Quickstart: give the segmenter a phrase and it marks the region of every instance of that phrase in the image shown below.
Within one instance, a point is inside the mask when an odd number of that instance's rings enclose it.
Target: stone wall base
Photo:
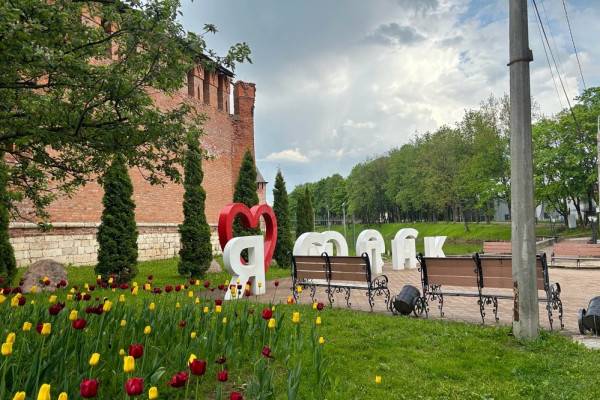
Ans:
[[[10,241],[14,249],[16,259],[19,267],[27,266],[41,259],[51,259],[69,265],[96,265],[97,258],[98,244],[96,240],[96,231],[99,224],[79,223],[55,223],[50,231],[40,231],[36,224],[14,223],[10,227]],[[180,238],[176,224],[138,224],[138,257],[139,261],[174,258],[178,255],[180,247]],[[211,226],[211,242],[213,249],[213,254],[217,255],[221,254],[216,226]]]

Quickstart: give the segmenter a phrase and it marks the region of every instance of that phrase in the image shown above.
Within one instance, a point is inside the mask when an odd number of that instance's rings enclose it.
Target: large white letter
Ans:
[[[412,228],[406,228],[398,231],[397,233],[392,241],[392,266],[393,270],[416,268],[416,246],[415,241],[418,236],[418,231]]]
[[[250,281],[252,293],[257,295],[265,293],[266,282],[265,281],[264,256],[264,238],[261,236],[244,236],[234,238],[227,242],[223,254],[223,258],[225,269],[232,274],[231,284],[236,284],[238,281],[245,288],[246,282]],[[248,264],[242,263],[241,254],[246,248],[248,252]],[[225,300],[230,300],[232,296],[229,289],[224,296]]]
[[[385,243],[380,231],[369,229],[361,232],[357,238],[356,247],[356,255],[359,256],[366,252],[368,254],[372,274],[381,274],[384,263],[381,256],[385,251]]]
[[[445,254],[442,248],[444,244],[447,237],[445,236],[438,236],[434,237],[424,237],[425,257],[445,257]]]
[[[348,256],[348,247],[345,238],[339,232],[333,231],[327,231],[322,233],[312,232],[303,233],[295,242],[293,250],[293,255],[299,256],[302,255],[319,255],[326,251],[328,255],[333,255],[335,246],[336,255],[341,256]]]

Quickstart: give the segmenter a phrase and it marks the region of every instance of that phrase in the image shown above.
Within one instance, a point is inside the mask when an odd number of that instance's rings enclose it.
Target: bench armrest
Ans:
[[[375,277],[374,277],[370,283],[372,288],[387,288],[388,284],[388,278],[386,275],[382,274]]]

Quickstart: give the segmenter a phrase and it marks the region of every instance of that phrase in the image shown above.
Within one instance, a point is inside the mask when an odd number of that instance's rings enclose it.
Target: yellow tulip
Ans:
[[[7,336],[5,343],[14,343],[16,338],[16,334],[14,332],[10,332]]]
[[[109,284],[111,284],[115,281],[114,280],[111,276],[108,281]]]
[[[30,304],[33,305],[35,304],[35,300],[31,300]]]
[[[122,357],[126,355],[127,354],[124,349],[120,349],[119,351],[119,355]]]
[[[262,286],[262,282],[259,281],[258,284],[258,288],[261,288]]]
[[[109,300],[106,300],[103,305],[103,311],[105,312],[109,312],[111,310],[112,306],[113,303]]]
[[[101,280],[102,278],[102,276],[101,275],[97,275],[97,280]],[[86,284],[87,286],[87,283]]]
[[[315,322],[316,325],[321,325],[322,321],[321,322],[321,317],[319,316],[317,316]]]
[[[317,305],[318,303],[317,302],[313,302],[312,306],[313,310],[316,310],[317,309]]]
[[[11,307],[18,307],[19,305],[19,299],[21,296],[21,294],[17,293],[11,300]]]
[[[149,283],[145,283],[144,286],[144,290],[149,291],[151,290],[151,285]]]
[[[70,291],[70,293],[74,294],[76,291],[74,288],[71,288]]]
[[[4,303],[6,301],[6,297],[4,295],[0,294],[0,304]]]
[[[300,322],[300,313],[298,312],[293,312],[292,318],[292,322],[296,324]]]
[[[178,310],[181,306],[179,302],[177,302],[175,306]]]
[[[154,400],[158,398],[158,391],[157,387],[151,387],[148,392],[148,396],[149,400]]]
[[[34,294],[35,293],[36,293],[38,288],[36,288],[38,287],[34,285],[30,288],[30,292]]]
[[[325,343],[325,339],[321,336],[318,341],[319,341],[319,344],[323,345]]]
[[[189,292],[188,290],[188,297],[190,298],[194,297],[194,293],[191,289]]]
[[[66,298],[68,299],[66,300],[70,300],[69,301],[73,299],[73,295],[71,294],[67,294]]]
[[[92,366],[96,366],[98,363],[100,359],[100,354],[98,353],[93,353],[89,360],[89,365]]]
[[[69,320],[72,321],[76,320],[78,317],[78,311],[76,310],[71,310],[70,314],[69,315]]]
[[[51,323],[43,323],[41,333],[44,336],[46,336],[50,334],[51,332]]]
[[[8,356],[12,354],[13,349],[13,343],[6,342],[1,345],[1,351],[2,356]]]
[[[195,332],[191,332],[190,335],[191,339],[195,339],[197,337],[197,333]]]
[[[223,317],[222,323],[225,325],[226,323],[227,325],[227,317]]]
[[[43,384],[40,388],[38,393],[37,400],[51,400],[50,392],[51,386],[48,384]]]
[[[375,378],[375,383],[377,384],[381,384],[382,380],[382,377],[378,375],[376,375]]]
[[[222,306],[218,305],[216,305],[215,308],[215,312],[217,313],[221,313],[222,309]]]
[[[143,331],[145,335],[149,335],[152,331],[152,328],[150,326],[146,326],[144,329],[144,331]]]
[[[24,322],[23,325],[22,330],[26,332],[31,330],[32,326],[32,323],[30,322]]]
[[[134,371],[135,369],[135,360],[133,356],[125,356],[123,360],[124,360],[124,362],[123,369],[125,373],[129,373]]]
[[[137,296],[138,292],[138,287],[136,286],[134,286],[131,292],[133,296]]]
[[[200,299],[197,297],[196,296],[195,303],[195,304],[199,304],[200,303]]]
[[[57,299],[57,296],[55,295],[51,295],[49,298],[49,303],[52,304],[56,303]]]
[[[209,311],[209,307],[207,306],[206,305],[203,309],[204,314],[205,313],[208,313]]]
[[[276,326],[276,320],[274,318],[270,318],[272,319],[269,319],[268,326],[269,329],[274,329]]]
[[[196,355],[192,353],[192,355],[191,353],[188,360],[188,364],[191,364],[195,359],[196,361],[197,357]]]
[[[138,287],[138,285],[137,281],[134,281],[132,284],[133,287]]]
[[[125,327],[127,323],[127,321],[123,319],[123,320],[120,321],[120,325],[121,327]]]
[[[59,400],[68,400],[68,396],[66,392],[63,392],[59,394],[58,399]]]
[[[119,297],[119,302],[125,302],[125,295],[121,294]]]
[[[200,286],[201,282],[200,280],[196,280],[195,283],[196,286]]]
[[[85,282],[84,287],[86,290],[89,290],[89,285],[90,284],[86,283]],[[100,279],[99,277],[98,279]]]
[[[303,289],[302,290],[302,286],[297,286],[297,293],[300,294],[301,294]]]
[[[14,395],[13,400],[25,400],[26,398],[26,392],[22,391],[20,392],[18,392]]]
[[[154,302],[152,302],[148,305],[150,306],[148,307],[150,311],[151,311],[155,310],[156,306]]]
[[[116,292],[116,288],[112,288],[111,290],[112,292]]]
[[[274,313],[276,309],[276,307],[274,305],[271,307],[271,309]]]

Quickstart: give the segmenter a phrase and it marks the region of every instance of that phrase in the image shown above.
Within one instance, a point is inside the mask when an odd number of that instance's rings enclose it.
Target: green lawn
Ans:
[[[363,229],[375,229],[380,231],[386,242],[386,250],[390,251],[391,241],[399,230],[403,228],[415,228],[419,233],[417,240],[417,252],[423,252],[423,238],[430,236],[448,236],[444,248],[445,253],[450,255],[475,253],[482,250],[483,241],[497,241],[510,240],[511,232],[511,223],[469,223],[469,231],[466,231],[463,223],[436,222],[438,223],[399,223],[364,225],[363,224],[347,225],[347,232],[346,236],[350,252],[354,254],[354,240]],[[579,228],[572,230],[566,230],[562,225],[555,225],[553,230],[549,224],[539,224],[536,228],[536,236],[541,237],[549,237],[555,235],[568,237],[591,236],[590,229]],[[344,228],[338,225],[331,228],[343,234]],[[318,230],[326,230],[323,226]]]

